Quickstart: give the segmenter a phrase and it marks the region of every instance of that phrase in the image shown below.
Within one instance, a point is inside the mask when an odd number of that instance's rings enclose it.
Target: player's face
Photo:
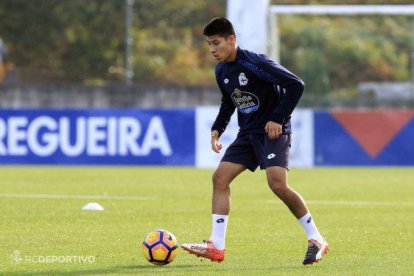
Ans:
[[[229,62],[234,60],[236,56],[236,44],[235,36],[231,35],[226,38],[222,37],[218,35],[212,35],[214,36],[209,36],[207,37],[207,41],[209,46],[209,50],[210,52],[217,61]]]

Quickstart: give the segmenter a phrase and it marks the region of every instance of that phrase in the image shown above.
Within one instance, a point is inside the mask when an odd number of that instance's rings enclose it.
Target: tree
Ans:
[[[125,0],[1,0],[0,5],[0,35],[8,46],[10,58],[16,65],[23,80],[27,82],[59,82],[101,84],[112,82],[124,83],[125,53]],[[356,84],[361,81],[408,80],[409,76],[411,37],[411,23],[409,17],[371,16],[359,17],[327,16],[280,16],[282,51],[282,64],[302,77],[307,84],[307,94],[321,95],[345,89],[355,89]],[[209,54],[202,32],[204,26],[212,17],[225,16],[226,0],[135,0],[132,36],[134,40],[132,58],[135,75],[133,81],[137,83],[157,83],[173,85],[203,84],[214,85],[214,61]],[[382,4],[383,1],[351,0],[346,4]],[[275,4],[310,4],[305,0],[282,1],[271,1]],[[330,0],[318,0],[311,4],[333,4]],[[392,0],[388,4],[407,4],[411,2]]]
[[[301,76],[307,84],[307,92],[316,95],[346,89],[354,89],[359,82],[370,81],[403,81],[409,79],[410,43],[411,30],[410,25],[410,18],[406,17],[374,16],[354,17],[334,16],[287,16],[281,18],[282,50],[282,63],[291,68]]]

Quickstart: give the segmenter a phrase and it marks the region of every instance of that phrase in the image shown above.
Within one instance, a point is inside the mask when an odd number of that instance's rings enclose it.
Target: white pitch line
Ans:
[[[340,201],[342,200],[336,201],[325,201],[309,200],[305,202],[312,205],[333,205],[354,206],[414,206],[414,202],[400,202],[378,201]],[[274,200],[269,200],[268,203],[275,204],[281,203],[283,202],[277,200],[273,201]]]
[[[0,194],[0,198],[31,198],[31,199],[35,198],[44,199],[93,199],[114,200],[137,201],[153,200],[157,199],[154,197],[149,197],[141,196],[143,197],[125,196],[116,196],[94,195],[78,195],[56,194]]]

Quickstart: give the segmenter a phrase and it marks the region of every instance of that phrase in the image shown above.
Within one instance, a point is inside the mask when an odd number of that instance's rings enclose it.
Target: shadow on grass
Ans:
[[[52,270],[42,269],[30,271],[12,271],[0,272],[0,275],[93,275],[116,274],[122,275],[127,274],[133,274],[149,272],[165,273],[170,272],[176,271],[178,269],[184,269],[188,271],[198,270],[194,265],[183,265],[165,266],[143,265],[135,265],[133,266],[120,266],[104,268],[96,269],[88,269],[78,270],[74,269],[69,271],[59,270],[56,269]]]
[[[114,274],[121,275],[146,273],[150,274],[159,273],[172,273],[170,272],[195,274],[199,273],[202,267],[189,264],[185,265],[161,266],[147,265],[120,266],[96,269],[88,269],[78,270],[74,269],[69,271],[56,270],[38,270],[21,272],[17,271],[1,272],[0,275],[97,275]],[[277,266],[273,267],[268,267],[262,268],[258,267],[250,269],[246,267],[240,275],[250,275],[276,272],[281,273],[289,271],[290,272],[304,273],[305,271],[309,271],[310,266]],[[216,273],[232,273],[238,270],[234,268],[217,267]],[[320,270],[315,266],[312,270],[315,272]],[[214,273],[214,271],[209,270],[210,273]]]

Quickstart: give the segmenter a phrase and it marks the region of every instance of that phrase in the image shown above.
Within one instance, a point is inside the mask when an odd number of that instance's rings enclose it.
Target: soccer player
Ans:
[[[283,201],[305,230],[308,238],[308,249],[302,264],[306,265],[319,261],[328,250],[328,244],[319,232],[311,215],[302,197],[288,185],[287,178],[291,131],[290,117],[304,90],[304,82],[295,75],[280,65],[272,61],[265,55],[242,49],[237,46],[235,31],[230,21],[225,18],[214,18],[205,27],[203,33],[207,40],[210,52],[218,62],[215,72],[217,82],[222,94],[221,105],[216,119],[211,128],[211,146],[213,151],[219,153],[222,148],[219,140],[236,108],[238,116],[239,132],[235,140],[227,149],[212,178],[213,183],[212,206],[212,232],[209,240],[202,243],[190,244],[182,244],[182,248],[195,255],[219,262],[223,261],[225,256],[225,240],[228,218],[230,210],[230,182],[246,169],[253,171],[258,167],[266,170],[267,182],[272,192]]]

